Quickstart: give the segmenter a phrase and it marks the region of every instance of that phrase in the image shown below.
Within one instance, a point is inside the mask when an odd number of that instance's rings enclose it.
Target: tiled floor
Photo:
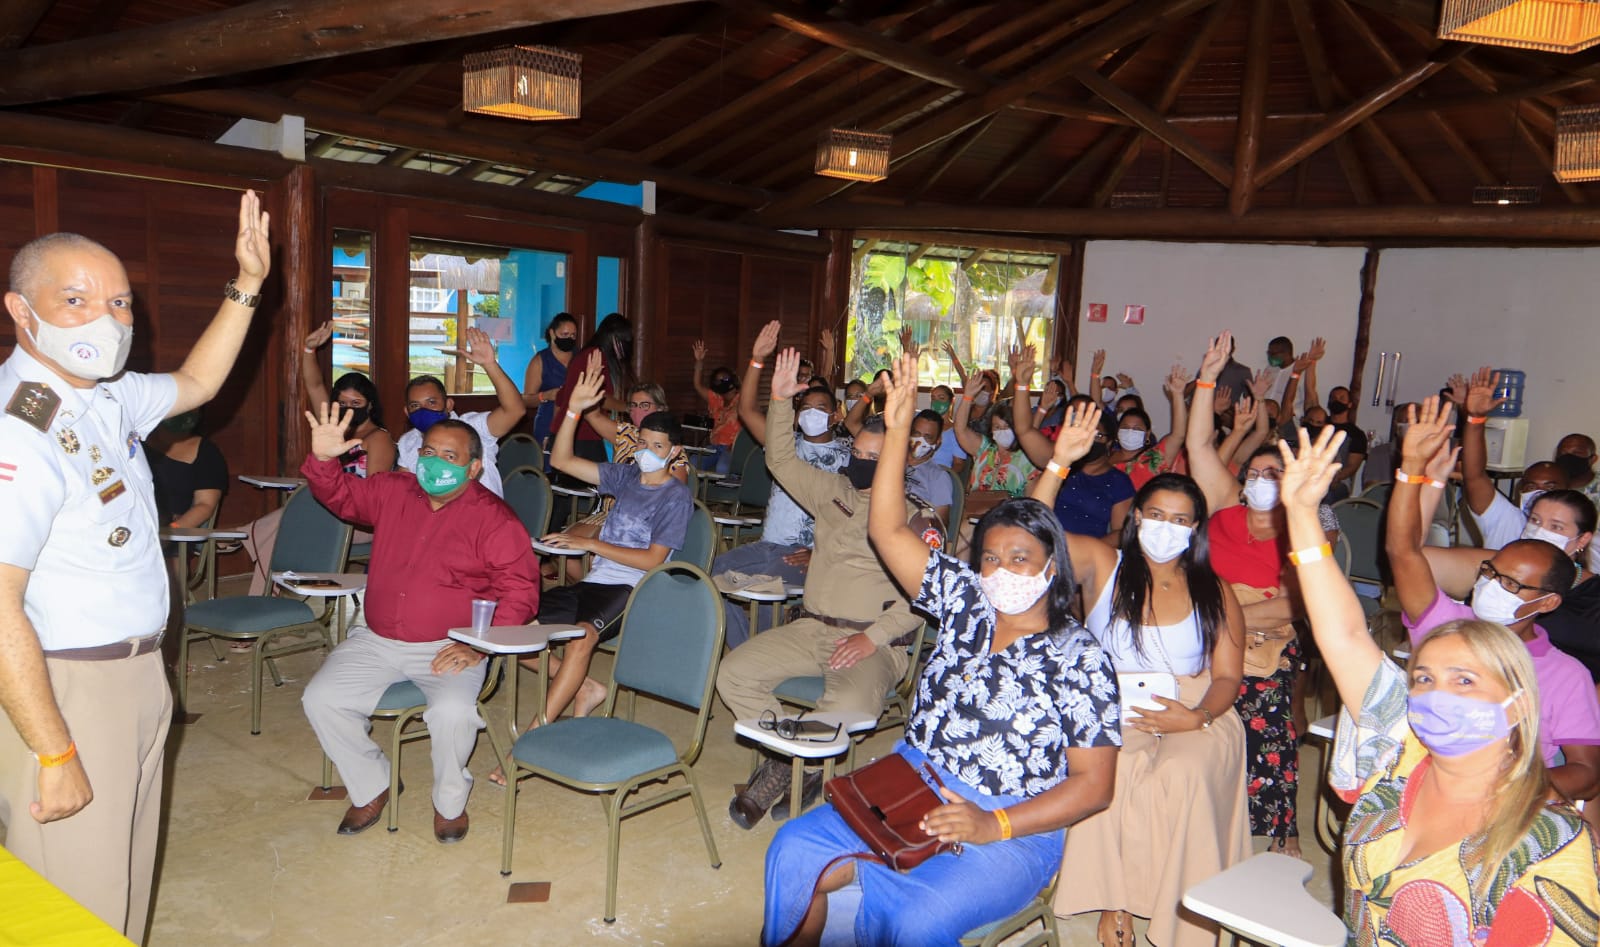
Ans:
[[[553,887],[548,904],[506,904],[507,880],[498,873],[505,793],[481,777],[494,765],[484,741],[470,767],[478,779],[468,807],[473,829],[464,843],[443,847],[431,837],[430,768],[426,743],[408,746],[402,767],[408,790],[401,802],[400,832],[390,834],[380,825],[357,837],[338,837],[334,831],[347,803],[306,799],[319,778],[321,755],[299,705],[299,695],[321,654],[294,655],[283,662],[286,684],[265,694],[262,736],[249,735],[248,661],[234,657],[218,665],[204,643],[193,651],[192,709],[204,715],[193,725],[175,728],[165,838],[150,943],[154,945],[271,944],[487,945],[587,943],[734,945],[756,943],[761,921],[763,854],[775,827],[765,821],[748,833],[731,824],[725,810],[732,786],[749,773],[751,751],[733,742],[730,713],[719,705],[698,770],[723,866],[712,870],[687,800],[631,818],[623,824],[618,920],[603,924],[604,820],[600,802],[534,779],[523,782],[512,881],[550,881]],[[1306,750],[1302,797],[1307,856],[1317,870],[1309,889],[1328,904],[1330,858],[1311,841],[1310,798],[1318,750]],[[1064,944],[1094,945],[1094,917],[1063,921]],[[642,714],[686,730],[688,714],[658,706],[641,707]],[[491,725],[506,727],[507,699],[503,692],[491,701]],[[867,757],[887,751],[895,736],[884,733],[867,742]],[[532,708],[532,675],[524,675],[522,708]],[[378,723],[374,735],[384,741],[389,724]],[[609,671],[602,656],[596,672]]]

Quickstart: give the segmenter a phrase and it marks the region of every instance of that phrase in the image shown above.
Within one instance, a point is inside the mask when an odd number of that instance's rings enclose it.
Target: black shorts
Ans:
[[[599,640],[603,642],[615,637],[620,631],[620,622],[633,588],[627,585],[581,582],[574,585],[551,588],[542,593],[538,617],[539,622],[547,624],[573,624],[583,622],[591,624],[596,628]]]

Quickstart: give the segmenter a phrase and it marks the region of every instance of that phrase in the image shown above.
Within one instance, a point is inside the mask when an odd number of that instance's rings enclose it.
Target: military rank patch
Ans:
[[[114,469],[107,467],[98,467],[93,470],[91,474],[91,480],[93,485],[97,487],[107,482],[115,473]]]
[[[70,455],[76,455],[81,447],[80,441],[76,432],[70,428],[64,428],[58,431],[56,437],[63,450]]]
[[[116,527],[108,537],[108,544],[114,547],[121,547],[125,545],[131,537],[131,531],[125,527]]]
[[[42,432],[47,432],[61,404],[60,397],[43,383],[24,382],[15,389],[6,407],[6,413],[22,420]]]
[[[99,498],[103,505],[108,504],[127,491],[124,481],[119,479],[99,491]]]
[[[100,463],[102,456],[102,451],[98,445],[90,444],[88,455],[91,462],[96,464]]]
[[[921,536],[922,542],[928,546],[930,550],[937,551],[942,550],[944,539],[942,533],[937,527],[929,527],[923,531]]]

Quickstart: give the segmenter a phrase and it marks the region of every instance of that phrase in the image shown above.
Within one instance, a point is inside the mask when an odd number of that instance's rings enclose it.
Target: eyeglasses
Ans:
[[[840,735],[842,728],[839,724],[830,725],[824,722],[815,720],[802,720],[805,714],[804,709],[797,717],[779,719],[772,710],[764,710],[758,722],[761,729],[774,732],[782,739],[803,742],[827,743],[836,740]]]
[[[1496,580],[1504,590],[1518,596],[1524,591],[1530,589],[1541,592],[1548,593],[1555,591],[1539,586],[1525,584],[1497,570],[1493,565],[1491,560],[1483,560],[1478,571],[1479,578]]]
[[[655,410],[659,410],[658,405],[652,401],[639,401],[635,402],[627,402],[628,409]]]
[[[1259,479],[1274,482],[1281,480],[1283,476],[1284,472],[1277,468],[1270,467],[1257,470],[1251,470],[1247,471],[1245,477],[1246,481],[1251,481]]]

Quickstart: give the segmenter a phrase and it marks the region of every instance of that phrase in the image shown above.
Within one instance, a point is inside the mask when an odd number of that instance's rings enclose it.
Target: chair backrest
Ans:
[[[946,526],[946,552],[954,548],[964,522],[963,516],[966,490],[962,477],[951,468],[944,468],[952,483],[952,498]]]
[[[746,459],[751,451],[758,449],[760,445],[749,432],[741,428],[731,449],[730,464],[728,468],[731,471],[742,471]]]
[[[1393,486],[1392,481],[1382,481],[1367,485],[1360,493],[1360,498],[1373,500],[1381,505],[1387,503]]]
[[[685,484],[689,489],[692,496],[700,497],[699,481],[700,480],[697,469],[692,462],[685,466],[686,475]]]
[[[708,571],[714,558],[716,531],[712,515],[701,501],[694,500],[694,509],[691,515],[682,547],[674,551],[668,561],[691,564],[704,571]]]
[[[516,469],[525,466],[544,471],[544,454],[538,442],[532,435],[520,432],[509,435],[500,443],[496,461],[498,470],[503,476]]]
[[[613,675],[613,687],[624,687],[696,710],[697,718],[693,739],[683,758],[691,763],[700,752],[713,703],[712,694],[725,635],[722,599],[707,573],[690,563],[667,562],[649,571],[634,588],[622,620]]]
[[[1382,584],[1384,580],[1380,564],[1383,551],[1383,507],[1375,501],[1364,498],[1351,498],[1334,504],[1333,509],[1339,520],[1341,537],[1347,539],[1350,551],[1347,575],[1351,578]]]
[[[342,573],[347,565],[352,528],[338,519],[319,502],[306,487],[299,487],[291,494],[284,505],[278,534],[270,564],[271,572],[290,571],[309,573],[321,572]]]
[[[542,470],[532,466],[516,467],[503,477],[503,492],[506,503],[510,506],[531,536],[536,539],[547,534],[553,503],[553,496],[550,483]]]
[[[757,447],[747,454],[742,467],[739,468],[741,478],[737,495],[737,501],[740,511],[749,508],[765,509],[770,499],[772,484],[771,476],[767,468],[764,448]]]

